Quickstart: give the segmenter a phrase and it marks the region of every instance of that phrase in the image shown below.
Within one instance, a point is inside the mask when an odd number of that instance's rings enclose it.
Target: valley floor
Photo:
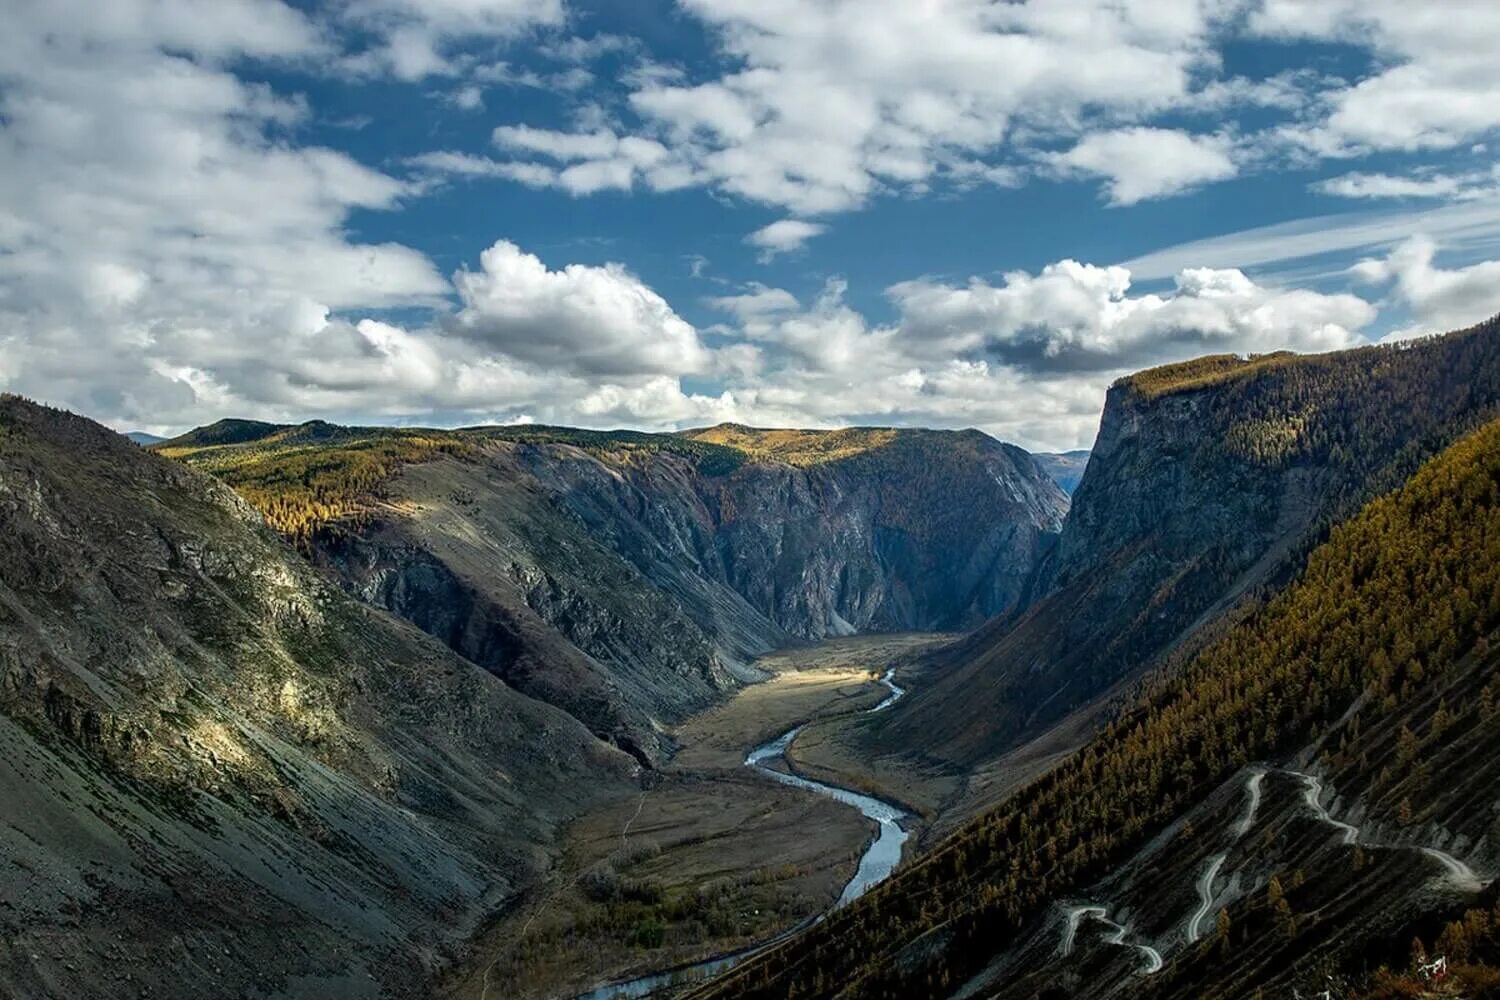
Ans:
[[[889,666],[951,637],[913,634],[849,637],[767,655],[756,664],[770,679],[742,690],[730,701],[689,719],[671,734],[681,748],[662,772],[649,775],[643,792],[577,820],[568,831],[562,860],[547,881],[485,933],[474,947],[474,958],[450,979],[443,993],[454,1000],[571,997],[596,985],[675,968],[754,945],[823,911],[837,899],[873,834],[872,825],[853,809],[814,794],[776,784],[744,767],[746,751],[801,723],[832,721],[870,709],[890,692],[876,680]],[[938,796],[910,775],[887,786],[852,762],[848,769],[821,758],[809,767],[811,776],[917,806]],[[789,755],[801,770],[800,737]],[[805,734],[823,747],[816,724]]]

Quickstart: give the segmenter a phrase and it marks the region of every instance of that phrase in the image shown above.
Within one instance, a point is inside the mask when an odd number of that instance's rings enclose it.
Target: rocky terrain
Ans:
[[[887,719],[870,721],[867,743],[889,752],[898,747],[967,773],[1041,735],[1079,710],[1097,716],[1098,696],[1211,636],[1226,613],[1283,583],[1329,526],[1375,494],[1399,484],[1419,463],[1495,412],[1500,402],[1500,338],[1492,325],[1397,347],[1378,347],[1313,357],[1277,355],[1251,360],[1211,358],[1147,372],[1119,382],[1108,394],[1098,438],[1059,541],[1038,564],[1020,611],[994,619],[931,665],[939,676]],[[1076,747],[1094,723],[1085,723],[1061,740]]]
[[[1413,345],[1314,358],[1216,359],[1140,375],[1118,386],[1064,537],[1038,570],[1032,606],[943,651],[920,686],[889,717],[907,726],[918,709],[933,728],[946,718],[920,702],[947,684],[966,684],[968,739],[1005,738],[980,726],[986,671],[1026,683],[1050,661],[965,657],[1038,625],[1038,611],[1084,580],[1097,601],[1151,583],[1119,641],[1102,632],[1079,665],[1154,647],[1157,667],[1117,699],[1092,702],[1098,727],[1074,732],[1081,750],[1063,750],[869,896],[783,947],[737,967],[694,997],[1018,997],[1483,996],[1496,983],[1494,782],[1500,629],[1500,421],[1495,421],[1499,322]],[[1453,977],[1438,995],[1426,992],[1427,956],[1447,955]],[[1089,678],[1059,671],[1041,679],[1065,699]],[[1223,422],[1221,436],[1195,439],[1186,428]],[[1047,699],[1007,718],[1034,725]]]
[[[406,622],[357,602],[308,564],[226,485],[146,451],[86,419],[0,396],[0,844],[0,995],[23,997],[300,995],[338,997],[421,995],[430,977],[485,921],[546,868],[561,823],[633,789],[634,760],[600,742],[570,715],[515,691]]]
[[[830,432],[764,431],[727,425],[679,435],[611,434],[540,428],[423,432],[420,452],[410,436],[373,483],[347,475],[337,496],[324,492],[308,502],[337,510],[300,536],[312,560],[334,571],[353,594],[406,618],[529,694],[564,708],[600,735],[654,766],[669,750],[662,732],[753,676],[745,666],[757,655],[796,641],[857,632],[950,629],[971,626],[1015,606],[1033,566],[1057,535],[1068,500],[1024,452],[976,432],[863,429]],[[388,430],[306,425],[291,428],[234,420],[205,428],[160,446],[162,452],[216,473],[274,515],[298,481],[282,474],[292,461],[346,469],[391,438]]]

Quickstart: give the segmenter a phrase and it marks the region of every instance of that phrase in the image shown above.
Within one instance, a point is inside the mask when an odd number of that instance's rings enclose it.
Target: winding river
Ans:
[[[861,857],[857,870],[843,889],[834,909],[849,903],[888,877],[899,862],[908,834],[899,823],[909,814],[890,803],[838,786],[812,780],[774,768],[771,764],[784,758],[786,750],[806,725],[799,725],[750,751],[744,761],[745,765],[778,782],[826,796],[856,808],[865,816],[878,824],[878,834]],[[821,915],[794,927],[767,941],[742,951],[671,971],[604,986],[579,995],[575,1000],[621,1000],[644,997],[671,984],[705,979],[729,968],[822,919]],[[865,713],[872,714],[886,710],[907,692],[895,682],[893,667],[879,679],[889,692],[886,697]]]

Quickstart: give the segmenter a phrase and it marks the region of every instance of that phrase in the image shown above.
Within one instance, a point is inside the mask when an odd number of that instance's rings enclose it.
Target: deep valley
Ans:
[[[1500,956],[1495,908],[1500,528],[1500,329],[1494,322],[1435,339],[1317,356],[1212,357],[1129,376],[1111,389],[1093,452],[1063,462],[1072,496],[1031,455],[976,432],[759,430],[731,424],[669,435],[518,426],[438,430],[224,421],[141,447],[80,417],[7,396],[0,406],[0,650],[7,868],[0,885],[0,986],[15,996],[96,995],[105,981],[142,996],[497,997],[1026,997],[1473,996]],[[1462,991],[1402,994],[1441,953]]]

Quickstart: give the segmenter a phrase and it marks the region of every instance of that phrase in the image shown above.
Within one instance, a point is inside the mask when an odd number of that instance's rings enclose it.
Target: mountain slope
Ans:
[[[1476,899],[1488,873],[1500,870],[1491,804],[1500,731],[1494,645],[1500,625],[1500,420],[1445,449],[1394,492],[1368,504],[1312,553],[1301,576],[1260,610],[1202,649],[1180,672],[1159,673],[1134,706],[1077,754],[999,808],[969,825],[872,894],[789,943],[731,972],[695,996],[912,997],[962,995],[1081,995],[1244,996],[1261,984],[1277,989],[1319,981],[1328,970],[1356,976],[1412,920],[1441,915]],[[1166,920],[1137,901],[1146,938],[1117,920],[1102,943],[1113,948],[1070,981],[1055,957],[1078,944],[1072,932],[1018,965],[1004,957],[1041,933],[1057,934],[1059,908],[1070,900],[1085,904],[1131,864],[1154,857],[1168,870],[1195,874],[1209,884],[1209,912],[1226,906],[1222,937],[1158,949],[1154,960],[1141,948],[1194,918],[1187,904]],[[1214,874],[1199,875],[1194,862],[1261,823],[1262,847],[1242,861],[1227,851],[1218,864],[1245,864],[1238,893],[1214,890]],[[1256,760],[1267,774],[1254,793],[1264,815],[1225,794],[1249,789],[1244,768]],[[1160,897],[1185,883],[1155,876],[1136,883]],[[1206,821],[1203,847],[1185,830],[1184,814]],[[1095,918],[1078,907],[1063,929]],[[1205,820],[1217,809],[1232,817],[1215,825]],[[1320,791],[1323,780],[1339,790],[1338,800]],[[1029,981],[1043,957],[1055,963]]]
[[[348,598],[271,532],[256,512],[215,480],[144,451],[88,420],[0,396],[0,835],[6,860],[0,876],[0,993],[21,996],[96,996],[106,982],[148,995],[351,996],[419,994],[429,975],[493,910],[536,879],[560,821],[630,789],[630,758],[604,747],[566,714],[521,695],[410,626]]]
[[[1030,569],[1060,526],[1067,499],[1021,451],[977,433],[866,429],[830,432],[762,431],[728,425],[673,436],[528,427],[442,431],[301,425],[248,427],[237,421],[195,431],[158,449],[225,479],[358,595],[407,618],[528,693],[565,708],[601,736],[654,763],[666,750],[659,732],[743,681],[750,658],[791,641],[859,631],[955,628],[1015,605]]]
[[[1123,379],[1109,391],[1096,447],[1061,536],[1032,579],[1024,611],[1000,618],[943,653],[936,680],[869,726],[868,745],[914,749],[958,768],[970,768],[1021,744],[1180,647],[1190,653],[1194,634],[1250,595],[1286,579],[1327,526],[1376,493],[1395,486],[1420,462],[1496,411],[1500,398],[1500,322],[1424,341],[1307,357],[1276,355],[1258,359],[1208,358]]]

